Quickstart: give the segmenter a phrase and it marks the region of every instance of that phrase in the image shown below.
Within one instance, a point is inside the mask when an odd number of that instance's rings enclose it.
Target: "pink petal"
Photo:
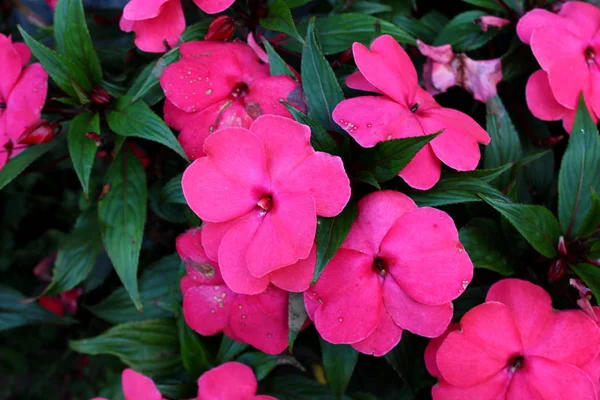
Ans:
[[[419,302],[431,305],[442,305],[456,298],[463,292],[472,278],[473,272],[473,265],[458,238],[458,233],[451,217],[443,211],[427,207],[405,212],[395,223],[381,244],[380,256],[387,262],[387,269],[397,283],[410,297]]]
[[[300,260],[296,263],[286,267],[274,271],[269,274],[270,278],[272,284],[288,292],[303,292],[308,290],[313,277],[316,265],[316,245],[314,245],[308,257]]]
[[[449,334],[438,350],[437,355],[437,366],[444,379],[452,385],[464,387],[472,386],[486,381],[507,367],[512,358],[521,354],[522,347],[518,330],[513,320],[509,309],[501,303],[487,302],[472,309],[464,315],[461,321],[461,330],[454,331]]]
[[[474,386],[466,387],[461,387],[453,386],[442,380],[432,389],[432,394],[433,400],[505,400],[505,395],[510,383],[511,376],[507,368],[499,373],[487,380]],[[534,398],[525,398],[528,400],[534,400]]]
[[[430,144],[424,146],[398,175],[410,186],[416,189],[423,190],[427,190],[431,188],[439,181],[441,174],[441,163],[434,153]]]
[[[585,40],[591,40],[600,29],[600,10],[597,5],[594,5],[579,1],[575,1],[571,2],[567,2],[563,4],[560,10],[559,15],[575,23],[580,37]]]
[[[424,359],[426,368],[431,375],[437,378],[441,379],[441,374],[437,366],[437,361],[436,359],[438,350],[448,335],[455,330],[460,329],[460,323],[452,323],[443,334],[437,337],[430,340],[425,350],[424,355]]]
[[[194,0],[194,3],[203,11],[208,14],[214,14],[219,13],[227,9],[233,4],[234,0]]]
[[[383,94],[383,93],[369,82],[359,70],[347,76],[345,82],[348,87],[353,89]]]
[[[268,354],[279,354],[288,347],[288,293],[270,285],[264,292],[256,295],[240,295],[231,312],[230,323],[233,333],[244,342]]]
[[[176,238],[176,248],[179,255],[186,265],[187,275],[198,284],[207,285],[213,285],[223,283],[221,275],[217,265],[207,257],[201,242],[201,235],[202,229],[196,228],[187,231]]]
[[[549,71],[554,63],[566,58],[571,59],[579,58],[585,62],[585,55],[586,43],[580,38],[566,29],[561,25],[558,26],[545,26],[544,29],[535,30],[531,37],[531,44],[532,50],[536,58],[544,70]]]
[[[269,60],[268,55],[264,49],[258,44],[252,32],[249,32],[247,38],[247,42],[248,46],[250,46],[255,53],[258,58],[263,62],[267,64],[269,63]]]
[[[431,46],[418,39],[417,40],[417,47],[421,54],[437,63],[448,64],[454,59],[455,55],[450,44],[446,44],[441,46]]]
[[[396,325],[420,336],[430,337],[436,337],[442,335],[446,330],[452,320],[453,312],[453,308],[452,303],[432,306],[423,304],[416,301],[409,296],[400,288],[391,275],[385,276],[383,287],[383,299],[385,308],[387,312],[392,318]]]
[[[482,31],[487,32],[488,28],[491,26],[498,28],[500,28],[511,23],[511,21],[507,19],[489,15],[478,18],[481,25]]]
[[[536,29],[551,26],[559,26],[564,27],[572,25],[572,23],[560,16],[549,11],[540,8],[536,8],[524,15],[519,21],[516,28],[519,37],[525,44],[530,44],[533,33]]]
[[[202,226],[202,245],[209,259],[216,262],[218,259],[218,253],[219,247],[224,236],[231,228],[236,226],[239,220],[237,219],[221,223],[204,222]]]
[[[183,130],[188,124],[192,124],[196,123],[196,119],[199,114],[198,112],[194,113],[188,113],[180,109],[167,99],[165,101],[163,112],[164,119],[166,124],[172,128],[179,131]]]
[[[242,73],[242,81],[248,85],[250,85],[256,80],[270,77],[269,65],[262,62],[254,50],[248,45],[238,41],[231,43],[222,43],[220,44],[229,46],[241,69]]]
[[[2,78],[0,81],[0,101],[2,100],[7,101],[13,87],[19,78],[22,66],[21,59],[18,51],[13,46],[10,39],[0,34],[0,71]]]
[[[316,283],[305,295],[311,297],[320,304],[314,314],[313,320],[318,331],[326,341],[337,344],[342,343],[355,343],[363,340],[373,333],[379,324],[383,312],[382,294],[379,274],[375,272],[372,258],[357,251],[345,249],[340,249],[329,263]]]
[[[445,92],[451,87],[457,85],[457,71],[455,65],[458,63],[446,64],[442,64],[428,60],[424,66],[423,75],[425,86],[428,92],[433,95]]]
[[[25,67],[28,63],[31,57],[31,52],[28,47],[25,43],[13,43],[13,45],[14,49],[18,52],[20,57],[21,57],[21,63],[22,67]]]
[[[597,64],[590,65],[590,76],[589,93],[584,91],[584,95],[586,102],[586,104],[593,118],[600,114],[600,69]],[[600,34],[597,39],[600,42]],[[598,48],[600,48],[600,43],[599,43]]]
[[[291,115],[287,109],[282,103],[283,100],[301,109],[305,108],[303,104],[302,93],[301,87],[295,80],[288,76],[273,76],[265,78],[253,80],[249,87],[249,92],[244,101],[247,112],[254,118],[258,117],[265,114],[272,114],[281,116],[291,118]]]
[[[153,381],[149,378],[129,368],[123,371],[122,376],[122,389],[125,400],[138,400],[142,399],[147,400],[162,400],[162,396]]]
[[[567,111],[567,109],[556,101],[550,87],[547,73],[543,70],[538,70],[529,77],[526,87],[526,98],[528,107],[534,116],[545,121],[552,121],[562,119]]]
[[[589,96],[588,94],[591,88],[590,81],[591,77],[590,70],[582,57],[574,57],[566,58],[556,61],[548,71],[548,76],[551,89],[557,102],[566,107],[575,110],[577,106],[581,92]],[[563,79],[569,79],[568,83]]]
[[[228,362],[210,370],[202,375],[198,381],[198,400],[249,400],[253,399],[257,389],[257,381],[251,368],[238,362]]]
[[[317,221],[314,200],[310,195],[303,193],[280,193],[273,196],[272,207],[262,218],[263,220],[250,242],[246,256],[247,266],[251,274],[257,277],[262,277],[275,270],[288,266],[308,257],[314,244]]]
[[[401,339],[402,332],[402,328],[396,325],[390,316],[385,311],[381,315],[381,319],[377,327],[373,333],[363,340],[352,344],[352,347],[363,353],[379,357],[385,355],[397,345]]]
[[[139,49],[146,52],[161,53],[168,50],[164,43],[166,41],[171,48],[177,46],[180,38],[185,29],[185,19],[181,5],[180,0],[171,0],[164,5],[159,15],[154,18],[135,21],[131,27],[136,34],[135,43]]]
[[[474,60],[463,54],[461,58],[464,72],[462,86],[473,95],[475,99],[484,102],[497,95],[497,84],[503,79],[502,67],[500,58],[488,60]]]
[[[183,310],[186,323],[195,331],[204,336],[211,336],[221,332],[225,329],[229,322],[230,313],[238,295],[232,292],[225,284],[221,285],[210,285],[196,286],[189,289],[185,292],[183,303]]]
[[[464,135],[469,136],[478,142],[484,144],[489,144],[491,139],[488,133],[472,118],[466,114],[454,109],[442,107],[433,107],[425,111],[424,115],[432,120],[436,121],[444,126],[446,130],[452,129],[462,133]],[[428,129],[424,128],[424,130],[427,134],[434,133],[431,128]],[[420,119],[421,123],[423,121],[421,117]]]
[[[131,0],[125,7],[123,11],[123,18],[134,21],[145,20],[157,17],[161,14],[165,4],[170,1],[178,2],[180,0]]]

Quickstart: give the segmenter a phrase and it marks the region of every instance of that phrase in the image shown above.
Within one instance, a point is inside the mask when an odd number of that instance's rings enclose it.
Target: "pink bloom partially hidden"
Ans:
[[[230,43],[206,41],[184,43],[180,48],[181,60],[167,67],[160,80],[167,99],[164,110],[165,121],[171,127],[181,132],[178,138],[184,150],[191,160],[204,156],[203,146],[205,139],[212,133],[225,127],[238,127],[249,128],[254,120],[263,114],[273,114],[292,118],[281,99],[303,110],[303,96],[299,84],[293,79],[287,76],[270,76],[269,66],[261,61],[252,47],[242,43]]]
[[[418,208],[410,198],[396,191],[379,191],[365,197],[358,203],[358,216],[340,249],[329,263],[314,286],[305,292],[305,303],[308,314],[323,338],[332,343],[347,343],[363,353],[379,356],[386,354],[400,341],[402,330],[406,329],[421,336],[434,337],[441,335],[449,325],[453,314],[452,300],[458,297],[472,280],[473,266],[464,248],[459,241],[457,230],[452,219],[444,212],[430,207]]]
[[[27,66],[31,54],[27,46],[21,43],[12,43],[11,38],[0,34],[0,169],[7,163],[10,158],[16,155],[26,147],[18,141],[26,131],[32,127],[39,125],[43,106],[46,101],[48,76],[39,62]]]
[[[557,14],[541,9],[534,9],[523,16],[517,26],[517,33],[524,43],[531,45],[532,50],[543,71],[539,71],[533,74],[527,84],[527,103],[532,113],[541,120],[563,120],[563,126],[570,133],[580,94],[583,93],[585,102],[595,121],[600,114],[600,9],[594,5],[582,2],[566,2]]]
[[[58,1],[59,0],[46,0],[46,3],[54,10],[56,8]]]
[[[588,315],[576,310],[560,311],[553,310],[550,296],[541,288],[529,282],[516,279],[505,279],[491,286],[485,303],[475,307],[464,315],[460,323],[460,328],[447,333],[447,337],[431,342],[425,354],[427,369],[440,381],[432,390],[433,400],[521,400],[525,399],[548,400],[567,399],[596,400],[596,382],[583,370],[597,357],[600,350],[600,329]]]
[[[208,14],[215,14],[224,11],[228,8],[233,4],[235,0],[193,0],[196,5],[203,11]]]
[[[266,114],[258,118],[249,128],[228,128],[220,130],[207,138],[204,144],[204,152],[208,155],[194,161],[184,172],[182,182],[183,193],[191,209],[203,220],[202,243],[208,257],[219,264],[224,281],[230,289],[237,293],[250,294],[261,294],[271,283],[287,291],[300,292],[308,288],[315,268],[316,254],[314,243],[318,216],[333,217],[341,212],[350,198],[350,184],[340,158],[323,152],[315,152],[310,143],[310,128],[288,118]]]
[[[135,44],[142,51],[154,53],[161,53],[177,45],[186,25],[181,0],[131,0],[125,7],[120,22],[120,29],[126,32],[135,32]]]
[[[467,171],[475,169],[480,159],[479,143],[487,144],[490,140],[489,135],[472,118],[457,110],[441,107],[428,92],[419,87],[416,70],[409,57],[392,36],[384,35],[377,38],[372,44],[370,50],[360,43],[354,43],[353,52],[359,71],[349,76],[345,82],[351,88],[378,93],[382,96],[362,96],[342,101],[333,111],[333,119],[355,139],[363,147],[372,147],[379,143],[387,140],[425,135],[442,131],[443,132],[417,153],[413,159],[399,174],[411,187],[424,190],[433,187],[441,176],[441,162],[458,171]]]
[[[63,316],[67,313],[73,315],[77,313],[78,307],[78,299],[83,293],[83,288],[74,288],[55,295],[41,296],[38,301],[40,306],[57,315]],[[52,269],[56,259],[56,254],[45,258],[36,265],[33,270],[34,275],[42,282],[49,284],[52,279]]]
[[[177,251],[186,265],[187,274],[181,279],[181,289],[184,295],[183,308],[185,320],[190,327],[205,337],[222,332],[232,339],[240,342],[247,343],[266,353],[277,354],[285,350],[288,344],[288,293],[271,285],[261,293],[256,295],[246,295],[236,294],[225,285],[218,264],[207,257],[201,243],[202,229],[198,228],[186,232],[177,238]]]
[[[451,45],[430,46],[417,39],[418,49],[427,59],[423,72],[424,83],[427,91],[433,95],[445,92],[451,87],[459,85],[473,95],[476,100],[484,102],[497,95],[496,85],[503,79],[501,62],[500,58],[489,60],[473,60],[463,53],[457,54],[453,53]]]
[[[486,32],[491,27],[500,28],[506,25],[510,24],[510,20],[503,18],[487,15],[489,16],[482,16],[476,20],[481,26],[482,31]]]

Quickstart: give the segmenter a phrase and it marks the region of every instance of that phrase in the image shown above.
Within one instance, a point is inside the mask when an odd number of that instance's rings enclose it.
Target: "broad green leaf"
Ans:
[[[315,120],[327,129],[333,129],[335,125],[332,119],[331,115],[336,105],[344,99],[342,91],[338,83],[335,75],[329,63],[323,55],[315,31],[314,18],[309,21],[306,37],[306,43],[302,53],[301,70],[303,88],[308,100],[308,116]]]
[[[240,362],[252,368],[256,376],[256,379],[259,381],[263,380],[278,364],[278,356],[276,355],[267,354],[260,352],[246,352],[239,357],[236,361]]]
[[[119,288],[97,305],[86,307],[98,317],[114,324],[123,323],[132,321],[173,316],[169,305],[178,303],[181,298],[179,287],[179,273],[182,269],[182,262],[178,255],[174,254],[161,259],[144,269],[139,280],[139,290],[141,301],[144,306],[144,310],[141,314],[129,300],[129,296],[124,288]]]
[[[579,106],[568,145],[563,157],[559,172],[558,189],[558,216],[562,230],[567,238],[577,236],[592,205],[593,198],[591,189],[599,193],[600,189],[600,138],[597,127],[591,118],[582,97],[580,99]]]
[[[476,170],[464,172],[452,172],[445,174],[445,177],[464,178],[473,178],[478,179],[486,183],[490,183],[505,172],[514,167],[514,163],[509,163],[502,166],[496,168]]]
[[[482,11],[467,11],[456,16],[441,30],[432,45],[437,46],[445,44],[450,44],[456,53],[475,50],[483,46],[500,33],[501,29],[488,29],[485,33],[478,24],[473,23],[479,18],[488,14]]]
[[[151,377],[175,375],[182,370],[180,351],[176,321],[172,319],[154,319],[150,320],[139,321],[117,325],[98,336],[69,342],[70,348],[75,351],[90,355],[106,354],[116,356],[124,363],[136,371]]]
[[[289,76],[296,80],[296,77],[288,65],[274,49],[268,41],[264,41],[264,45],[269,58],[269,62],[270,74],[273,76],[277,76],[281,75],[285,76]]]
[[[412,394],[409,398],[417,398],[413,395],[427,385],[432,386],[434,382],[428,383],[430,376],[425,369],[423,354],[424,346],[423,339],[405,330],[402,333],[402,337],[400,343],[384,356],[385,359],[404,382],[406,386]]]
[[[305,43],[304,42],[296,27],[289,8],[285,0],[274,0],[269,6],[268,17],[259,19],[261,26],[269,30],[278,32],[282,32],[296,39],[301,43]]]
[[[505,11],[505,9],[495,0],[462,0],[463,2],[471,4],[481,8],[485,8],[494,11]]]
[[[170,180],[163,188],[160,194],[160,198],[161,202],[165,203],[182,204],[187,204],[183,192],[181,184],[183,174],[179,174]]]
[[[193,380],[197,380],[200,376],[202,374],[214,366],[214,363],[210,361],[209,349],[203,344],[201,339],[198,334],[191,329],[186,323],[182,316],[177,321],[179,337],[180,351],[183,365],[189,377]]]
[[[45,290],[43,294],[46,295],[56,294],[67,291],[75,287],[85,280],[96,263],[96,259],[102,248],[102,244],[97,216],[95,208],[90,208],[79,217],[72,231],[61,242],[59,246],[51,283]]]
[[[76,173],[82,186],[84,193],[87,197],[89,193],[89,185],[90,175],[92,170],[98,147],[94,141],[89,139],[86,135],[89,131],[100,135],[100,118],[98,113],[84,113],[76,116],[70,123],[68,134],[68,143],[69,153]]]
[[[330,388],[314,380],[301,375],[291,374],[284,374],[286,375],[276,376],[270,383],[268,394],[273,396],[279,400],[340,400],[332,392]],[[344,396],[342,400],[351,400],[350,397]]]
[[[43,308],[38,304],[27,298],[16,290],[6,285],[0,284],[0,331],[27,325],[56,324],[61,325],[68,324],[76,322],[70,318],[61,317]]]
[[[434,187],[426,191],[407,191],[407,194],[420,206],[439,206],[453,204],[482,201],[480,195],[484,195],[502,201],[511,200],[498,190],[481,180],[473,178],[451,177],[449,178],[443,177]]]
[[[318,278],[337,251],[345,239],[348,234],[357,214],[357,208],[356,203],[351,201],[340,214],[332,218],[320,218],[318,222],[316,234],[317,257],[315,270],[313,278],[313,284]]]
[[[308,317],[304,302],[304,297],[302,293],[289,293],[288,302],[288,325],[289,331],[288,344],[288,348],[291,353],[293,345],[300,331],[303,327]]]
[[[217,358],[217,363],[220,364],[230,361],[234,359],[248,347],[248,344],[238,342],[227,337],[224,334],[218,351]]]
[[[578,236],[585,238],[592,236],[598,229],[600,222],[600,197],[592,188],[592,202],[591,206],[581,227]]]
[[[164,98],[164,93],[160,85],[160,78],[167,66],[177,61],[179,57],[179,52],[178,48],[170,51],[157,60],[147,65],[135,80],[130,88],[127,92],[127,96],[131,96],[131,102],[135,102],[143,98],[145,102],[151,101],[150,105],[153,105]]]
[[[392,7],[388,5],[379,2],[373,1],[359,0],[351,3],[351,11],[357,13],[370,15],[375,14],[387,12],[392,12]]]
[[[126,137],[136,137],[153,141],[164,145],[177,153],[186,160],[189,160],[176,138],[161,118],[157,115],[142,101],[132,102],[131,97],[126,96],[119,99],[112,110],[107,113],[107,121],[111,130],[120,135]]]
[[[183,34],[181,38],[184,42],[193,41],[197,41],[204,40],[205,35],[208,31],[209,26],[212,21],[210,18],[205,18],[200,21],[187,27]]]
[[[585,282],[586,286],[590,288],[595,296],[597,301],[600,301],[600,267],[586,263],[582,263],[577,265],[572,265],[571,267],[576,274]]]
[[[107,173],[106,182],[109,191],[99,203],[98,212],[104,246],[110,258],[117,273],[138,310],[142,311],[142,304],[138,290],[137,275],[139,257],[146,218],[147,192],[146,174],[139,160],[128,148],[123,148],[113,161]]]
[[[534,249],[547,258],[554,258],[557,254],[557,244],[561,233],[559,223],[551,212],[544,207],[535,205],[527,205],[511,203],[496,200],[486,196],[481,196],[484,200],[504,216],[519,232],[530,244]]]
[[[509,251],[508,244],[505,242],[501,227],[496,221],[482,218],[475,218],[460,229],[459,234],[460,241],[465,248],[471,260],[476,268],[482,268],[492,270],[506,276],[510,276],[514,274],[514,263],[508,255]]]
[[[322,353],[323,363],[326,379],[334,394],[338,399],[342,399],[352,375],[358,359],[358,351],[349,345],[341,344],[332,344],[322,339],[320,339]]]
[[[339,148],[331,136],[321,124],[306,115],[289,104],[284,102],[284,104],[295,120],[310,127],[311,131],[311,144],[316,151],[320,151],[335,155],[339,155]]]

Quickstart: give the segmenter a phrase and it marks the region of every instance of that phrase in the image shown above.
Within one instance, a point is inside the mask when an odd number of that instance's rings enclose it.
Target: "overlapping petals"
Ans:
[[[600,329],[589,316],[579,311],[556,311],[552,309],[550,296],[541,288],[531,283],[516,279],[506,279],[493,285],[488,292],[485,303],[474,308],[464,315],[459,326],[454,326],[443,336],[431,342],[425,354],[427,367],[430,373],[441,381],[432,390],[434,400],[462,399],[467,400],[498,400],[537,399],[544,400],[569,399],[596,400],[596,384],[585,371],[586,367],[595,372],[594,362],[600,351]]]
[[[388,35],[384,35],[377,38],[372,44],[370,49],[359,43],[353,44],[353,53],[359,71],[348,78],[347,83],[350,87],[374,92],[384,95],[358,97],[343,101],[334,110],[333,119],[355,139],[362,147],[371,147],[386,140],[418,136],[440,132],[442,133],[419,151],[415,157],[399,174],[411,187],[424,190],[433,187],[439,179],[441,171],[441,162],[456,170],[466,171],[475,169],[480,159],[479,143],[487,144],[490,140],[489,136],[472,118],[461,112],[439,106],[430,94],[418,86],[417,73],[410,59],[394,38]]]
[[[167,99],[165,106],[165,121],[172,127],[180,131],[179,140],[187,155],[192,159],[204,156],[203,145],[206,138],[212,133],[227,127],[238,127],[249,128],[253,121],[262,115],[269,114],[291,117],[285,106],[280,102],[283,100],[303,110],[304,104],[301,88],[295,80],[287,76],[270,76],[268,64],[264,64],[254,50],[247,44],[201,41],[185,43],[180,48],[182,57],[179,61],[167,67],[160,80]]]
[[[380,191],[366,196],[359,202],[357,219],[340,249],[324,270],[316,284],[305,293],[305,302],[308,313],[322,337],[329,342],[350,344],[361,352],[380,356],[387,353],[399,342],[403,328],[427,338],[443,334],[450,322],[453,312],[452,301],[464,291],[472,278],[473,266],[458,238],[458,233],[452,219],[444,212],[431,208],[418,208],[412,200],[403,194],[395,191]]]

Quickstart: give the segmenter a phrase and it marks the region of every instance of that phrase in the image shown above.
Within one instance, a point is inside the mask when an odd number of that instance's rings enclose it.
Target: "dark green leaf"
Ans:
[[[373,1],[359,0],[351,3],[351,11],[362,14],[370,15],[379,13],[390,12],[392,11],[392,7],[388,5]]]
[[[147,192],[146,174],[139,160],[128,148],[123,148],[113,161],[107,173],[106,181],[109,191],[99,203],[99,213],[100,227],[105,248],[119,276],[136,307],[141,311],[142,307],[140,296],[138,291],[137,274],[140,250],[146,218]]]
[[[160,197],[161,202],[165,203],[182,204],[187,204],[184,197],[181,184],[182,174],[180,174],[171,179],[164,187],[161,192]]]
[[[135,80],[126,95],[131,96],[131,102],[135,102],[143,98],[146,103],[148,99],[152,100],[151,106],[164,98],[164,93],[160,85],[160,78],[167,66],[175,62],[179,57],[179,49],[173,49],[157,60],[149,64],[144,69]]]
[[[485,195],[496,200],[505,201],[510,199],[493,187],[481,180],[473,178],[468,178],[452,177],[448,178],[444,177],[431,189],[427,191],[410,191],[406,193],[420,206],[439,206],[453,204],[482,201],[479,195]]]
[[[586,286],[590,288],[594,294],[597,301],[600,301],[600,267],[589,264],[583,263],[575,266],[571,266],[574,272],[585,282]]]
[[[301,375],[287,374],[288,375],[277,376],[271,381],[268,393],[280,400],[338,400],[332,393],[329,387]],[[352,400],[345,396],[343,400]]]
[[[174,319],[154,319],[152,320],[138,321],[114,326],[99,336],[69,342],[70,348],[75,351],[90,355],[110,354],[117,357],[124,363],[136,371],[151,377],[158,376],[168,376],[173,375],[181,371],[181,364],[180,349],[176,323]]]
[[[193,41],[197,41],[204,40],[205,36],[208,31],[209,26],[212,21],[210,18],[205,18],[200,21],[187,27],[182,35],[182,39],[184,42]]]
[[[143,101],[137,101],[132,103],[131,97],[125,96],[118,100],[112,111],[108,112],[107,119],[110,128],[116,133],[125,137],[136,137],[153,141],[162,144],[171,149],[188,161],[187,157],[181,146],[171,131],[160,117],[153,112]]]
[[[476,268],[482,268],[495,271],[505,276],[510,276],[514,274],[514,264],[508,255],[509,251],[507,244],[504,239],[500,225],[496,221],[480,218],[475,218],[460,229],[459,234],[460,241],[465,248],[471,260]]]
[[[475,50],[483,46],[496,36],[502,30],[498,29],[488,29],[485,33],[478,24],[473,23],[479,18],[488,14],[482,11],[468,11],[457,15],[451,20],[439,33],[436,39],[432,44],[438,46],[445,44],[450,44],[455,52],[462,52]]]
[[[277,76],[281,75],[285,76],[289,76],[296,80],[296,77],[285,61],[281,57],[273,48],[269,42],[265,40],[264,43],[265,48],[268,55],[269,61],[270,74],[273,76]]]
[[[552,258],[557,255],[557,245],[560,235],[560,227],[554,215],[547,209],[541,206],[533,205],[513,204],[496,200],[486,196],[481,196],[484,200],[504,216],[519,232],[530,244],[533,248],[546,257]]]
[[[505,9],[495,0],[462,0],[463,2],[471,4],[477,6],[481,8],[484,8],[495,11],[505,11]]]
[[[334,345],[320,338],[325,375],[329,385],[337,398],[342,398],[351,379],[355,367],[358,360],[358,351],[353,348],[349,345]]]
[[[313,284],[318,278],[328,263],[337,251],[347,236],[357,214],[357,208],[356,203],[351,201],[346,207],[338,216],[331,218],[319,218],[316,235],[317,254],[317,258],[315,270],[313,278]]]
[[[198,334],[188,327],[183,317],[180,317],[177,322],[179,335],[180,351],[183,365],[189,377],[193,380],[197,380],[200,376],[200,375],[214,366],[210,359],[209,351],[200,338]]]
[[[266,377],[278,364],[278,356],[274,355],[267,354],[259,352],[248,352],[241,355],[237,360],[238,361],[251,367],[255,374],[258,381],[260,381]]]
[[[300,331],[303,327],[308,317],[304,303],[304,298],[302,293],[289,293],[288,304],[288,323],[289,333],[288,348],[291,352],[294,343]]]
[[[592,204],[580,229],[578,236],[585,238],[592,236],[598,229],[600,222],[600,197],[592,188]]]
[[[514,163],[510,163],[496,168],[476,170],[464,172],[452,172],[445,175],[445,177],[449,177],[458,178],[462,177],[465,178],[473,178],[478,179],[486,183],[490,183],[505,172],[511,169],[514,165]]]
[[[70,123],[68,134],[68,143],[69,153],[76,173],[82,186],[85,195],[88,196],[89,192],[89,184],[90,176],[98,147],[95,142],[87,137],[86,133],[91,132],[100,135],[100,119],[98,113],[84,113],[76,116]]]
[[[364,182],[374,187],[379,190],[381,190],[381,187],[375,178],[370,172],[366,171],[361,171],[356,175],[356,179],[360,181]]]
[[[293,37],[301,43],[305,43],[304,42],[296,27],[289,8],[285,0],[274,0],[269,6],[268,17],[260,19],[260,25],[267,29],[278,32],[282,32],[292,37]]]
[[[230,361],[234,359],[248,347],[248,345],[244,343],[241,343],[231,339],[224,335],[221,342],[218,352],[217,357],[217,363],[220,364]]]
[[[339,155],[339,148],[331,136],[321,124],[299,111],[288,103],[283,103],[295,119],[297,121],[310,127],[311,131],[311,144],[316,151],[320,151],[335,155]]]

